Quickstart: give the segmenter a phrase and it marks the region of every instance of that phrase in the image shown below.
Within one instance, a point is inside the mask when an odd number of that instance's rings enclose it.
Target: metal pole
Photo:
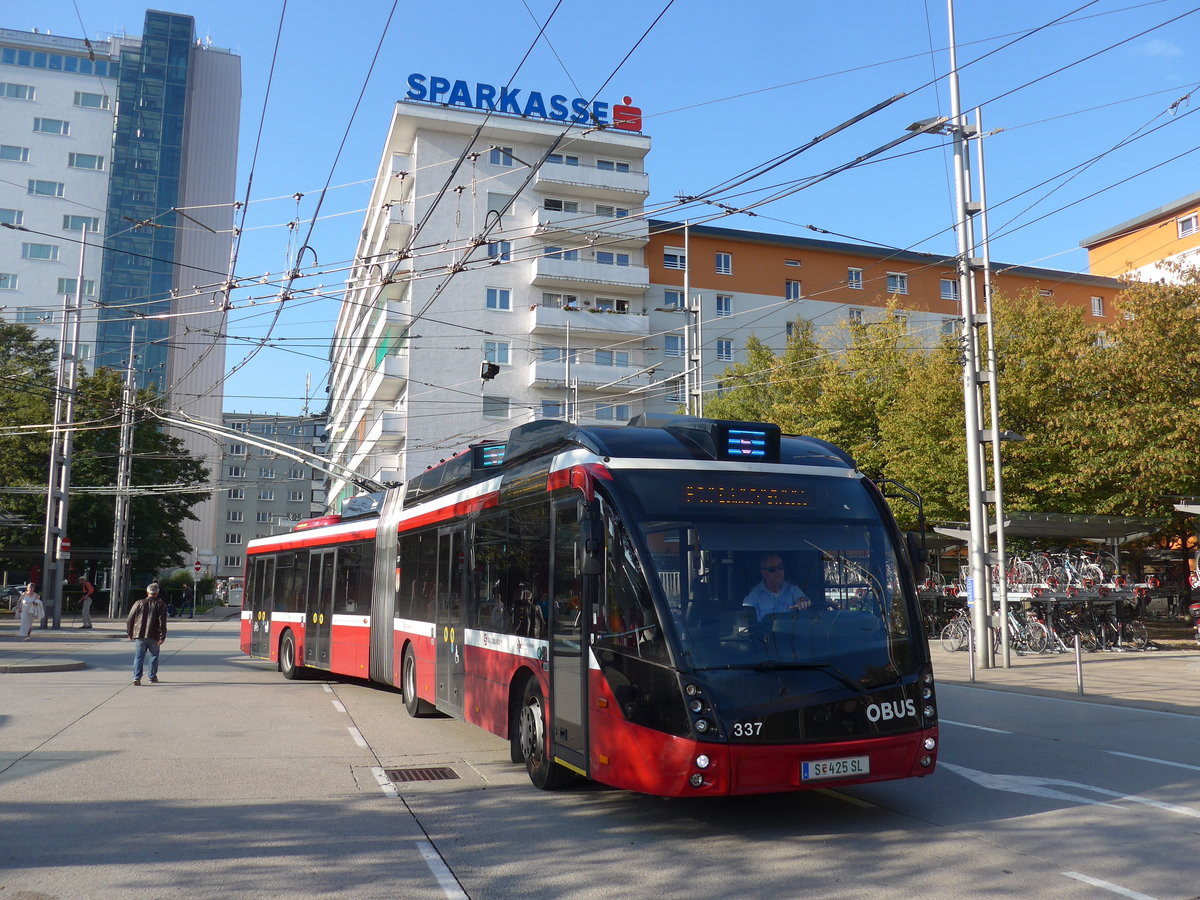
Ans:
[[[971,272],[972,227],[970,215],[971,207],[966,169],[968,130],[962,114],[957,71],[953,0],[947,0],[950,41],[950,74],[951,114],[949,126],[954,139],[955,182],[958,212],[956,227],[958,254],[957,262],[962,320],[963,382],[969,514],[970,524],[968,598],[972,606],[972,626],[982,667],[991,668],[988,634],[989,611],[987,601],[986,531],[984,521],[978,399],[978,359],[976,350],[974,294]]]
[[[1083,671],[1080,634],[1076,633],[1074,636],[1074,644],[1075,660],[1077,683],[1077,691],[1079,695],[1084,695],[1083,678]]]
[[[690,223],[684,222],[684,256],[685,264],[683,273],[682,306],[680,311],[684,317],[683,340],[683,367],[684,413],[688,415],[694,414],[693,403],[692,343],[691,324],[690,271]]]
[[[135,329],[131,326],[127,372],[122,394],[122,414],[117,469],[117,491],[115,499],[112,568],[112,585],[110,595],[109,614],[112,619],[121,618],[124,614],[124,602],[129,582],[127,542],[130,500],[131,470],[133,443],[133,403],[135,398],[134,385],[134,345]]]

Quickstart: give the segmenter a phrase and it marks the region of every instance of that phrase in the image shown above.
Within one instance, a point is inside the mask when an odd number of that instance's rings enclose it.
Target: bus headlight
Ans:
[[[935,713],[935,709],[931,704],[927,704],[923,709],[924,716],[928,719],[933,717]]]
[[[689,779],[689,784],[695,788],[699,788],[703,786],[704,780],[702,775],[698,773],[693,773]]]
[[[696,757],[695,762],[696,767],[700,769],[707,769],[711,763],[710,757],[705,754],[701,754]]]
[[[930,751],[934,750],[936,746],[936,741],[932,737],[928,737],[924,739],[923,744],[925,750]]]
[[[710,727],[710,724],[707,719],[700,718],[695,721],[694,727],[698,734],[703,734],[707,733]]]

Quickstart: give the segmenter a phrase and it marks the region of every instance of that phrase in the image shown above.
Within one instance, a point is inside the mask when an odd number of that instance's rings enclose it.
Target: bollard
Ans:
[[[1076,666],[1077,684],[1077,692],[1080,696],[1084,694],[1083,681],[1083,673],[1080,636],[1077,632],[1074,637],[1075,662]]]

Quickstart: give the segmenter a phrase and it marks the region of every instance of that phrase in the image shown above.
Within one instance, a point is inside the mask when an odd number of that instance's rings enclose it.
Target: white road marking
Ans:
[[[988,773],[940,761],[938,767],[947,769],[986,788],[1052,799],[1118,808],[1117,804],[1094,799],[1078,793],[1071,793],[1068,789],[1091,792],[1115,800],[1137,803],[1192,818],[1200,818],[1200,810],[1154,800],[1145,797],[1113,791],[1099,787],[1066,780],[1037,776],[1007,775]]]
[[[1193,765],[1160,759],[1117,751],[1105,751],[1109,754],[1144,761],[1196,771],[1200,771],[1200,766]]]
[[[1049,702],[1081,705],[1101,710],[1110,709],[1116,709],[1153,715],[1193,720],[1197,718],[1196,714],[1178,713],[1136,706],[1125,705],[1118,703],[1105,703],[1101,704],[1094,701],[1054,697],[1047,697],[1034,694],[1014,693],[1010,696],[1019,697],[1024,700],[1037,700]],[[994,693],[1004,693],[1004,691],[993,687],[964,684],[946,684],[947,688],[961,688],[965,690],[982,690]]]
[[[325,692],[332,693],[333,691],[331,685],[328,683],[323,683],[322,686]]]
[[[1062,872],[1064,876],[1104,889],[1133,900],[1155,900],[1155,898],[1137,891],[1119,886],[1106,881],[1076,872]]]
[[[939,718],[938,720],[939,724],[946,724],[1000,734],[1013,734],[1013,732],[984,726],[977,725]]]
[[[346,709],[344,705],[339,700],[335,699],[331,701],[333,706],[338,712],[345,713]]]
[[[425,839],[416,839],[417,848],[448,900],[469,900],[468,895],[463,890],[455,877],[431,843]],[[396,787],[387,777],[382,767],[372,767],[372,772],[385,795],[395,799],[399,797]]]
[[[369,746],[359,731],[356,727],[351,726],[347,728],[351,737],[360,748],[369,749]]]

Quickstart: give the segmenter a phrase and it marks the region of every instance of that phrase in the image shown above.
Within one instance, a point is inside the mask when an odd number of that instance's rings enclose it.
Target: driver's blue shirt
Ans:
[[[743,606],[754,608],[760,621],[765,615],[789,612],[796,603],[807,598],[801,588],[784,581],[778,593],[771,593],[762,582],[758,583],[749,593],[743,601]]]

